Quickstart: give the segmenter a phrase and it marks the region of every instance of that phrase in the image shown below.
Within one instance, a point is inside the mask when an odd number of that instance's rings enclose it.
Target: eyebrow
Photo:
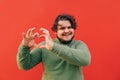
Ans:
[[[59,24],[57,25],[62,27],[62,25]]]
[[[66,26],[62,26],[61,24],[57,24],[59,25],[57,26],[64,27]],[[71,27],[72,26],[68,26],[66,27]]]

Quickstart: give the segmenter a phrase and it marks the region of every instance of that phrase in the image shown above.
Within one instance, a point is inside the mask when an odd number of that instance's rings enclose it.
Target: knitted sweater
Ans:
[[[42,80],[83,80],[82,67],[82,66],[86,66],[86,65],[90,64],[90,58],[91,60],[90,53],[87,46],[84,42],[76,40],[72,40],[72,42],[68,44],[64,44],[60,43],[58,39],[56,39],[55,38],[53,47],[50,51],[44,48],[41,49],[35,48],[31,51],[30,52],[30,48],[25,46],[20,45],[19,50],[18,48],[17,61],[18,67],[23,70],[28,70],[32,68],[39,63],[42,62],[44,67],[44,71],[43,73]],[[40,45],[46,44],[45,43],[45,42],[40,43]]]

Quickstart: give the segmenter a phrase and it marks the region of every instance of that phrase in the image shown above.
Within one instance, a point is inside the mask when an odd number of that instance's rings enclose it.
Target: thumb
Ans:
[[[34,44],[33,46],[37,48],[39,48],[39,45],[35,43]]]
[[[40,48],[46,48],[46,45],[42,45],[40,46],[38,47]]]
[[[34,46],[34,47],[42,49],[40,48],[46,48],[46,46],[45,45],[41,45],[41,46],[35,43]]]

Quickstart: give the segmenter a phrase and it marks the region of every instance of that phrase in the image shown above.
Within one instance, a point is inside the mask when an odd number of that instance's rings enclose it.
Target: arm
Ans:
[[[35,47],[39,46],[35,43],[34,39],[40,35],[37,33],[33,33],[33,30],[36,28],[30,28],[26,33],[26,35],[24,32],[23,37],[23,39],[21,44],[18,49],[17,58],[17,63],[19,68],[25,70],[31,69],[33,67],[41,61],[41,49],[35,48],[30,52],[30,48],[34,46]]]
[[[74,44],[73,45],[77,46],[75,48],[71,48],[67,46],[61,45],[54,42],[53,41],[51,37],[50,36],[49,31],[43,28],[39,29],[43,32],[43,36],[42,34],[41,36],[45,37],[45,44],[37,47],[41,48],[45,48],[50,51],[57,56],[62,59],[72,64],[80,66],[85,66],[89,64],[90,62],[90,57],[91,59],[90,54],[90,53],[86,44],[81,41],[82,42],[77,42]]]
[[[17,57],[17,63],[19,68],[23,70],[28,70],[35,66],[36,65],[40,62],[41,62],[42,58],[41,57],[41,50],[37,48],[33,49],[30,53],[30,48],[22,45],[21,44],[18,50]]]
[[[52,50],[50,51],[54,53],[52,54],[54,54],[60,58],[72,64],[80,66],[85,66],[89,64],[90,64],[90,60],[91,56],[90,58],[90,53],[86,44],[82,42],[78,42],[75,44],[76,48],[71,48],[67,46],[62,45],[55,43],[54,44]]]

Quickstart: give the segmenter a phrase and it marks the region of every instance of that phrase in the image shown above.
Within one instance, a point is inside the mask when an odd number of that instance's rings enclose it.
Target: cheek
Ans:
[[[56,34],[58,35],[60,35],[64,32],[62,31],[57,31]]]
[[[56,36],[60,37],[58,36],[62,35],[58,32],[56,32]]]
[[[72,30],[71,31],[74,35],[74,30]]]

